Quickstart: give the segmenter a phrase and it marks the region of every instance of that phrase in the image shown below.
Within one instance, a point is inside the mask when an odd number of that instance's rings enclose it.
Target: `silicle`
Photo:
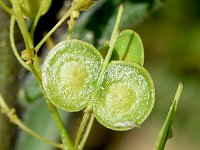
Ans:
[[[134,32],[130,30],[124,30],[120,35],[115,46],[115,51],[121,59],[125,55],[124,59],[115,60],[116,58],[110,61],[104,72],[102,72],[103,64],[103,58],[97,49],[90,44],[82,41],[73,39],[61,42],[54,47],[47,56],[43,66],[42,77],[43,86],[47,97],[56,107],[67,111],[74,112],[82,110],[89,105],[91,106],[95,117],[101,124],[110,129],[119,131],[128,130],[139,126],[149,115],[154,105],[155,93],[153,82],[147,70],[142,65],[144,60],[143,46],[140,37]],[[134,44],[138,44],[135,47]]]

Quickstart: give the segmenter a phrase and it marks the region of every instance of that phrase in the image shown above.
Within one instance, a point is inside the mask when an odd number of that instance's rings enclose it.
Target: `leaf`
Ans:
[[[155,3],[154,2],[153,0],[146,1],[130,0],[124,0],[126,1],[121,0],[115,1],[117,0],[103,0],[97,2],[95,7],[88,12],[81,16],[75,27],[73,35],[75,37],[83,40],[95,45],[95,46],[100,47],[103,43],[109,39],[112,32],[115,21],[117,9],[120,4],[124,2],[125,8],[124,13],[122,19],[121,29],[125,29],[130,28],[138,24],[154,10],[154,8],[160,6],[163,2],[160,1]],[[98,24],[98,26],[95,25]]]
[[[142,42],[138,34],[135,32],[131,30],[125,30],[120,33],[120,34],[115,45],[113,54],[111,59],[114,60],[124,60],[130,62],[134,62],[140,64],[142,67],[144,63],[144,50]]]
[[[100,123],[106,127],[111,129],[120,131],[127,130],[137,127],[147,118],[153,108],[155,96],[153,83],[151,78],[147,71],[141,66],[135,63],[131,63],[118,61],[111,61],[106,70],[103,77],[104,77],[98,92],[94,105],[94,114],[96,118]]]
[[[42,97],[42,92],[40,87],[37,81],[33,76],[29,74],[29,75],[26,76],[26,78],[24,78],[24,81],[22,87],[19,92],[18,97],[18,98],[22,104],[32,103],[38,100]]]
[[[20,0],[21,4],[22,10],[25,16],[28,18],[34,19],[36,16],[41,6],[44,8],[42,10],[41,15],[44,15],[49,9],[51,5],[52,1],[53,0]],[[45,5],[43,6],[42,5],[44,1],[45,3]]]
[[[106,41],[103,45],[103,47],[99,49],[99,51],[104,59],[105,59],[106,56],[109,49],[109,41]]]
[[[42,80],[45,91],[48,98],[55,106],[68,111],[80,111],[86,107],[90,99],[90,95],[94,92],[100,72],[102,67],[103,59],[98,51],[91,45],[87,43],[77,40],[69,40],[58,43],[49,54],[46,59],[44,63],[42,76]]]
[[[168,138],[171,138],[170,133],[172,136],[172,123],[174,119],[175,114],[177,109],[177,107],[180,97],[183,87],[183,83],[181,82],[180,82],[176,93],[175,96],[174,100],[171,106],[166,119],[158,136],[157,142],[155,148],[155,150],[163,150],[167,141]]]

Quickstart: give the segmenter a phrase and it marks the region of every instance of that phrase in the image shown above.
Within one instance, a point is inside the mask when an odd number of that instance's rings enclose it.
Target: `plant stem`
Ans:
[[[14,109],[10,109],[7,105],[1,94],[0,95],[0,105],[2,108],[2,113],[5,113],[7,115],[11,122],[15,124],[23,130],[36,138],[41,141],[45,143],[60,149],[63,149],[64,148],[62,144],[56,143],[49,140],[41,136],[25,125],[19,118],[15,113]]]
[[[66,13],[59,21],[47,34],[38,44],[35,48],[35,50],[37,53],[40,48],[46,41],[58,28],[71,14],[74,10],[75,9],[71,7]]]
[[[35,29],[41,16],[43,9],[46,4],[47,0],[43,0],[41,5],[38,11],[33,23],[30,31],[30,35],[33,42],[34,36]]]
[[[78,130],[77,136],[75,142],[75,149],[79,149],[80,150],[83,148],[88,136],[93,123],[94,117],[93,113],[92,112],[93,102],[98,90],[99,85],[100,86],[102,78],[103,78],[103,74],[110,60],[114,47],[115,44],[119,34],[119,27],[122,16],[124,9],[124,5],[120,5],[119,11],[117,17],[113,32],[111,36],[110,44],[109,45],[110,47],[103,64],[103,67],[100,73],[96,88],[96,90],[93,95],[90,102],[85,110],[85,112],[80,126]],[[84,134],[83,133],[87,125],[87,128]],[[89,122],[88,124],[88,120],[89,118]]]
[[[96,96],[96,92],[98,91],[98,86],[99,88],[103,77],[104,71],[106,70],[107,66],[109,63],[110,59],[112,55],[112,53],[114,49],[115,44],[119,35],[119,27],[120,23],[123,13],[124,9],[124,5],[122,3],[119,8],[118,14],[117,17],[113,31],[111,37],[109,45],[109,49],[107,54],[103,63],[103,66],[99,76],[99,78],[97,82],[96,90],[93,95],[92,98],[92,99],[89,104],[87,108],[90,109],[92,109],[94,97]]]
[[[83,135],[84,130],[86,129],[85,134],[86,132],[87,130],[88,134],[87,132],[88,135],[91,128],[92,127],[90,127],[92,125],[94,118],[90,117],[94,115],[92,114],[91,110],[87,110],[87,108],[84,112],[84,114],[80,125],[78,130],[75,142],[75,148],[76,150],[79,149],[79,145],[82,138],[83,140],[83,136],[86,136],[84,135],[86,134]],[[90,125],[89,127],[88,121],[90,124]]]
[[[1,0],[0,1],[0,5],[5,11],[11,15],[12,15],[12,12],[10,8]]]
[[[56,107],[49,101],[47,99],[48,106],[50,110],[55,121],[59,131],[63,145],[64,145],[64,149],[67,150],[74,150],[74,147],[72,142],[67,132],[66,133],[66,128],[65,130],[64,125],[61,119]]]
[[[11,16],[10,27],[10,40],[12,49],[15,56],[22,66],[28,70],[31,71],[30,67],[24,62],[18,52],[15,44],[14,35],[14,30],[15,20],[14,16]]]
[[[120,23],[123,13],[124,9],[124,5],[122,4],[121,3],[119,10],[115,24],[111,37],[109,45],[109,49],[104,61],[103,67],[102,71],[104,72],[109,62],[113,52],[115,44],[119,35],[119,27]]]
[[[74,150],[74,147],[72,142],[65,128],[61,118],[58,112],[56,107],[49,101],[44,91],[44,89],[42,83],[41,77],[40,75],[34,67],[33,65],[30,65],[32,71],[38,81],[39,84],[41,88],[43,93],[46,100],[46,102],[48,105],[48,107],[51,113],[52,117],[53,117],[58,128],[59,133],[64,146],[64,149],[67,150]]]
[[[78,150],[82,150],[85,144],[88,137],[93,124],[94,119],[94,115],[92,114],[91,113],[90,119],[88,123],[87,128],[82,138],[81,142],[78,147]]]
[[[68,25],[68,32],[67,39],[68,41],[71,37],[74,27],[76,23],[76,19],[80,16],[80,12],[78,11],[73,11],[70,16],[70,18],[68,22],[67,21]]]
[[[52,115],[54,119],[59,130],[60,135],[64,146],[64,149],[70,150],[74,150],[73,145],[65,128],[63,123],[55,106],[53,106],[46,96],[45,96],[46,100]],[[30,37],[30,35],[28,31],[28,29],[24,20],[23,17],[19,1],[17,0],[12,0],[13,7],[14,13],[15,16],[22,34],[25,42],[26,48],[26,49],[30,49],[33,48],[33,43]],[[37,55],[36,55],[33,64],[30,63],[29,66],[31,69],[31,70],[35,76],[38,81],[40,86],[42,90],[44,95],[46,94],[45,93],[42,84],[40,66],[39,68],[39,63],[37,60]],[[55,30],[55,26],[51,31],[53,33]],[[70,14],[70,11],[68,11],[68,14]],[[56,27],[60,26],[58,25],[58,23]],[[47,35],[52,35],[48,33]],[[60,22],[63,20],[62,18]]]
[[[26,49],[31,49],[33,48],[33,44],[31,39],[30,36],[27,26],[23,18],[23,14],[21,8],[21,6],[19,0],[13,0],[11,1],[12,3],[14,14],[14,15],[17,21],[21,32],[25,43]]]

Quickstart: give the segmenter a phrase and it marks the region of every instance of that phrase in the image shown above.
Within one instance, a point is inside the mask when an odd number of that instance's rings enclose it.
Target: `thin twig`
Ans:
[[[12,49],[15,56],[22,66],[28,70],[31,71],[30,67],[24,62],[19,54],[15,44],[14,36],[14,32],[15,18],[14,16],[11,16],[10,27],[10,40]]]
[[[31,49],[33,48],[33,44],[29,33],[28,28],[23,17],[23,13],[21,9],[21,6],[19,0],[13,0],[11,1],[12,3],[14,14],[14,15],[18,24],[24,40],[26,47],[27,51],[29,49]]]
[[[71,14],[71,13],[75,10],[71,7],[66,13],[59,21],[47,34],[38,44],[35,48],[35,50],[37,53],[40,48],[46,41],[58,28]]]
[[[34,35],[35,29],[41,16],[43,10],[46,5],[46,3],[49,1],[47,0],[43,0],[39,9],[33,23],[30,31],[30,35],[32,40],[34,39]]]
[[[96,97],[97,90],[101,83],[101,80],[103,76],[103,74],[108,64],[114,48],[114,46],[118,37],[119,33],[119,27],[122,16],[124,9],[124,5],[120,5],[119,11],[117,17],[113,32],[111,36],[110,44],[109,45],[110,47],[107,55],[104,61],[103,67],[99,76],[98,82],[97,83],[96,90],[93,95],[90,102],[87,107],[84,113],[84,114],[80,127],[79,127],[75,142],[75,149],[81,149],[83,148],[89,134],[89,132],[92,126],[94,118],[93,117],[92,109],[94,100],[95,95]],[[84,133],[84,129],[86,128],[86,130]],[[89,125],[88,128],[85,126]],[[89,124],[87,124],[88,122],[89,119]]]
[[[86,130],[82,138],[81,142],[78,147],[78,150],[82,150],[85,144],[88,137],[93,124],[94,118],[94,114],[91,114],[90,119],[87,126]]]
[[[64,149],[64,148],[63,144],[56,143],[45,138],[41,136],[35,132],[30,128],[25,125],[19,118],[15,112],[15,110],[14,109],[10,109],[7,105],[1,94],[0,95],[0,105],[2,109],[2,113],[6,114],[7,116],[13,124],[15,124],[23,130],[37,139],[43,142],[52,146],[60,149]]]
[[[0,5],[5,11],[11,15],[12,15],[12,12],[10,8],[1,0],[0,1]]]

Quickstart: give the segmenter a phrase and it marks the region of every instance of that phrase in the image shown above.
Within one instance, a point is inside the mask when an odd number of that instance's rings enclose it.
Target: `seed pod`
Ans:
[[[112,61],[108,66],[106,71],[105,71],[103,80],[98,92],[94,105],[94,114],[97,120],[103,125],[108,128],[115,130],[123,131],[124,130],[128,130],[138,126],[147,118],[151,111],[153,107],[155,94],[154,93],[154,88],[152,80],[150,76],[146,70],[141,66],[136,63],[129,63],[121,61]]]
[[[69,40],[58,43],[49,54],[46,59],[44,63],[42,75],[42,80],[45,92],[49,100],[56,106],[64,110],[69,111],[79,111],[83,109],[87,106],[89,100],[96,87],[97,80],[99,76],[102,66],[103,59],[98,51],[91,45],[87,43],[77,40]]]

